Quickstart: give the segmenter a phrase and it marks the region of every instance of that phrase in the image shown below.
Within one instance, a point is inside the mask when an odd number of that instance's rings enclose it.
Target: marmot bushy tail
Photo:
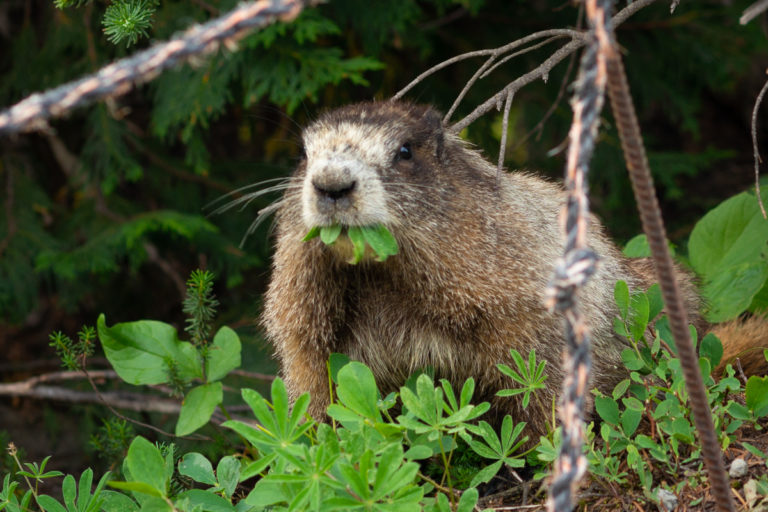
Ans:
[[[561,187],[520,171],[502,174],[456,135],[444,130],[440,114],[431,108],[398,102],[371,102],[349,106],[326,113],[304,131],[305,159],[300,163],[278,211],[273,275],[266,298],[263,322],[277,352],[288,389],[294,398],[307,390],[312,395],[311,414],[323,418],[329,398],[326,362],[331,352],[341,352],[370,366],[383,393],[398,389],[412,372],[429,367],[459,387],[469,376],[476,378],[476,399],[492,402],[491,422],[510,412],[516,421],[527,420],[533,435],[545,434],[554,398],[562,385],[563,326],[560,318],[544,309],[544,292],[562,248],[560,228],[557,221],[564,197]],[[581,308],[591,326],[593,353],[593,384],[608,391],[627,374],[619,356],[626,343],[613,332],[615,282],[621,278],[633,289],[645,289],[655,280],[648,261],[625,259],[594,218],[589,225],[589,245],[600,255],[599,269],[580,294]],[[384,224],[397,240],[400,253],[381,262],[368,253],[359,264],[349,264],[353,248],[347,239],[326,247],[319,239],[302,241],[310,228],[338,224],[346,227]],[[515,385],[498,371],[496,363],[511,364],[510,347],[524,354],[535,348],[538,359],[547,361],[547,387],[524,411],[518,397],[498,398],[496,391]],[[683,275],[682,286],[693,322],[700,324],[698,297],[689,277]]]

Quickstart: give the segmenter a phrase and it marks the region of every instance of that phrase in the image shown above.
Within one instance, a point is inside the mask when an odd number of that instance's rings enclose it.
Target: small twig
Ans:
[[[754,3],[745,10],[740,18],[740,24],[744,25],[748,23],[753,19],[759,15],[768,8],[768,0],[759,0]]]
[[[504,108],[502,122],[501,143],[499,153],[497,170],[499,175],[503,171],[503,167],[506,153],[506,149],[508,132],[509,116],[514,93],[509,93],[506,98]]]
[[[752,113],[751,122],[751,132],[754,156],[755,174],[755,186],[758,204],[763,215],[764,219],[768,219],[762,200],[760,189],[759,176],[759,166],[762,161],[760,156],[757,135],[757,115],[759,108],[764,96],[768,90],[768,81],[766,81],[757,97]],[[766,5],[768,5],[768,0],[766,0]]]

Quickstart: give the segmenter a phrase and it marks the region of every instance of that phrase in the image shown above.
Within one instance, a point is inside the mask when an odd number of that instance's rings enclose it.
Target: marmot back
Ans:
[[[476,381],[476,401],[487,400],[492,404],[493,423],[509,412],[517,421],[526,420],[536,436],[546,432],[554,398],[562,386],[563,327],[560,317],[544,309],[544,291],[563,248],[558,218],[564,195],[559,186],[522,172],[498,174],[496,168],[454,134],[444,131],[440,114],[431,108],[396,102],[368,102],[328,112],[304,132],[305,157],[296,170],[277,216],[277,245],[272,279],[267,293],[263,322],[280,359],[283,376],[293,398],[308,390],[312,396],[311,414],[323,418],[328,401],[326,361],[331,352],[341,352],[370,366],[383,393],[398,389],[412,372],[429,367],[458,387],[471,375]],[[593,350],[593,383],[606,391],[627,375],[619,356],[626,343],[613,332],[615,281],[626,280],[632,289],[645,289],[654,281],[647,262],[626,260],[604,234],[601,226],[593,219],[589,228],[589,245],[601,256],[597,272],[580,294],[581,308],[591,326]],[[346,227],[384,224],[398,241],[400,253],[380,263],[369,254],[357,265],[348,264],[353,248],[347,240],[326,247],[319,239],[301,241],[310,228],[338,223]],[[511,364],[510,347],[526,355],[532,348],[546,363],[547,389],[523,411],[519,397],[498,398],[496,391],[516,385],[497,370],[496,363]],[[697,298],[689,281],[684,285],[692,313],[696,317]]]

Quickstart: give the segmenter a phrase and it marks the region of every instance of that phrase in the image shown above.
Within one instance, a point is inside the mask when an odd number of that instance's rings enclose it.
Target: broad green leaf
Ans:
[[[646,292],[649,304],[649,321],[654,320],[664,308],[664,303],[660,287],[658,283],[654,283]]]
[[[45,512],[67,512],[67,509],[62,505],[57,500],[50,496],[46,495],[40,495],[37,500],[39,504]],[[69,510],[75,511],[77,509],[73,508]]]
[[[350,263],[355,264],[359,263],[363,258],[365,251],[365,237],[360,227],[356,226],[353,226],[348,229],[348,236],[353,245],[353,257]]]
[[[619,310],[620,315],[622,319],[627,319],[629,310],[630,296],[628,285],[624,280],[620,280],[616,282],[614,289],[614,299]]]
[[[284,492],[284,487],[281,483],[272,481],[265,479],[261,479],[256,484],[244,501],[248,504],[255,507],[264,507],[278,503],[287,502],[288,498]]]
[[[629,379],[624,379],[617,384],[614,389],[612,393],[614,400],[618,400],[626,392],[630,385]]]
[[[256,418],[267,431],[276,432],[278,427],[271,412],[268,402],[255,390],[245,388],[241,390],[241,395],[245,401],[252,410]],[[233,422],[225,422],[227,424]]]
[[[745,406],[737,402],[730,401],[726,407],[726,409],[730,415],[734,418],[738,420],[747,420],[751,419],[751,414],[749,409]]]
[[[649,315],[650,307],[648,299],[645,293],[634,293],[630,300],[630,329],[633,340],[641,340],[643,337],[649,321]]]
[[[335,403],[329,405],[327,409],[327,414],[332,418],[340,423],[349,429],[354,430],[357,428],[352,425],[357,425],[365,419],[365,417],[340,404]]]
[[[78,495],[76,503],[77,510],[87,510],[92,499],[91,490],[93,479],[93,473],[92,469],[88,468],[81,474],[78,484]],[[100,483],[103,486],[106,481],[102,476]],[[99,489],[97,489],[94,495],[98,494]]]
[[[289,421],[289,409],[290,405],[285,385],[282,379],[275,379],[272,383],[271,388],[271,392],[273,415],[275,419],[277,427],[277,434],[283,436],[287,434],[289,429],[288,425]]]
[[[133,481],[128,482],[116,481],[111,481],[107,484],[114,488],[129,491],[131,491],[155,497],[161,498],[163,495],[158,489],[151,485],[143,482]]]
[[[106,326],[105,317],[102,313],[97,320],[98,334],[107,357],[117,373],[126,382],[136,385],[153,385],[168,382],[170,373],[170,363],[174,363],[176,376],[185,382],[197,377],[201,378],[201,367],[197,351],[190,343],[179,341],[176,330],[173,326],[160,322],[147,320],[116,324],[110,328]]]
[[[490,481],[498,472],[501,469],[503,462],[500,460],[484,468],[476,473],[471,482],[469,486],[473,488],[482,483]]]
[[[639,370],[645,367],[645,363],[637,354],[633,349],[625,348],[621,354],[622,360],[627,369],[632,370]]]
[[[339,370],[338,375],[337,395],[341,403],[357,413],[375,421],[381,421],[380,411],[377,406],[378,392],[374,376],[370,369],[361,363],[353,361]]]
[[[104,490],[98,495],[103,499],[102,506],[102,510],[106,512],[137,512],[139,508],[138,504],[127,495],[119,492]]]
[[[374,499],[382,499],[386,496],[394,493],[403,487],[413,482],[419,467],[418,463],[410,462],[403,463],[403,452],[402,445],[398,442],[387,448],[382,452],[376,472],[373,484],[374,488]]]
[[[76,483],[74,476],[70,475],[66,475],[62,483],[62,496],[67,509],[72,510],[76,510],[75,501],[77,496]],[[90,486],[87,492],[90,493]]]
[[[191,507],[201,507],[198,509],[207,512],[234,512],[236,509],[228,500],[214,493],[200,489],[192,489],[183,492],[177,496],[177,500],[188,499]]]
[[[707,320],[717,323],[735,317],[751,306],[753,299],[764,287],[768,278],[768,263],[765,258],[766,247],[768,242],[768,221],[763,219],[758,207],[756,198],[752,193],[746,192],[726,200],[704,216],[693,229],[689,242],[690,261],[695,271],[702,276],[704,283],[702,293],[710,307],[706,314]],[[763,191],[763,198],[768,197],[768,191]]]
[[[244,481],[264,471],[278,456],[277,452],[273,452],[251,463],[241,470],[240,481]]]
[[[305,242],[317,237],[320,235],[321,229],[319,226],[313,226],[304,237],[302,240],[305,241]]]
[[[379,224],[374,226],[367,226],[362,228],[362,233],[366,241],[371,247],[377,255],[377,261],[385,261],[389,256],[398,254],[398,245],[394,237],[391,233],[385,226]]]
[[[764,377],[750,376],[747,382],[745,392],[746,406],[758,417],[765,416],[768,412],[768,377]]]
[[[752,264],[762,260],[761,256],[765,251],[768,240],[768,221],[762,218],[756,198],[752,193],[744,192],[725,201],[707,213],[695,226],[690,237],[689,244],[690,262],[694,269],[708,281],[730,267],[746,263]],[[768,191],[763,191],[763,198],[768,197]]]
[[[749,311],[765,315],[768,311],[768,279],[763,287],[758,292],[753,298],[753,300],[749,307]]]
[[[227,496],[231,498],[239,481],[241,469],[240,462],[233,456],[224,456],[219,462],[217,466],[216,475],[220,486],[224,491]]]
[[[339,370],[343,367],[350,362],[350,358],[345,354],[335,352],[330,354],[329,359],[329,365],[331,378],[334,383],[338,383],[337,375]]]
[[[455,512],[472,512],[474,509],[478,499],[479,493],[476,488],[472,487],[464,492],[460,498],[458,505]]]
[[[632,436],[636,430],[642,418],[642,412],[634,409],[627,409],[621,413],[621,425],[625,435],[628,436]]]
[[[183,436],[191,433],[208,423],[216,407],[222,402],[223,398],[222,386],[221,382],[212,382],[214,383],[200,385],[190,390],[184,398],[175,431],[176,435]]]
[[[214,474],[212,464],[206,457],[199,453],[192,452],[184,455],[178,465],[179,474],[189,477],[198,482],[213,486],[218,483]]]
[[[157,496],[162,496],[166,495],[168,485],[168,481],[165,470],[165,462],[158,448],[153,444],[141,436],[137,436],[132,442],[128,450],[125,461],[130,473],[131,477],[134,482],[125,482],[128,483],[142,483],[151,487],[155,492],[150,492],[146,489],[130,489]]]
[[[620,420],[618,404],[613,398],[597,396],[595,399],[595,409],[603,420],[613,425],[618,425]]]
[[[430,457],[434,454],[432,449],[425,445],[417,445],[412,447],[406,451],[403,457],[408,460],[420,460],[425,459]]]
[[[206,362],[206,377],[208,382],[213,382],[224,378],[232,370],[238,368],[241,364],[241,344],[238,335],[229,327],[223,325],[218,331],[214,337],[212,342],[209,346]]]
[[[320,236],[321,240],[324,244],[329,245],[333,244],[337,239],[341,233],[343,227],[339,224],[335,224],[330,226],[324,226],[320,228]]]
[[[624,255],[630,258],[646,258],[651,256],[650,248],[645,234],[639,234],[628,241],[623,251]]]
[[[707,279],[701,289],[702,293],[708,305],[705,315],[708,321],[714,323],[723,322],[735,318],[750,306],[755,296],[763,287],[768,279],[768,264],[763,260],[755,262],[745,262],[729,266]]]
[[[764,460],[768,459],[768,455],[756,447],[745,441],[741,441],[740,444],[748,451],[756,457],[760,459]]]
[[[465,382],[462,388],[460,395],[460,401],[459,406],[463,407],[470,404],[475,388],[475,382],[473,378],[469,377]]]

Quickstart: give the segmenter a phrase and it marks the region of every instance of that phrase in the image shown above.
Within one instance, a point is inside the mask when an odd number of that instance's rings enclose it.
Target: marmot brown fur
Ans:
[[[330,111],[304,130],[305,157],[298,167],[278,211],[273,275],[266,297],[263,323],[280,359],[283,376],[292,397],[311,392],[310,414],[322,418],[329,401],[326,362],[331,352],[341,352],[370,366],[383,393],[398,389],[412,372],[432,366],[437,378],[445,378],[458,387],[470,376],[476,380],[475,402],[490,400],[493,424],[506,413],[529,424],[532,440],[545,433],[552,417],[553,401],[562,387],[563,327],[561,317],[544,309],[544,292],[564,244],[558,219],[565,195],[559,186],[522,172],[498,174],[496,168],[456,135],[444,130],[440,114],[431,108],[398,102],[369,102]],[[655,281],[649,261],[625,259],[594,218],[589,225],[589,245],[600,255],[598,270],[580,294],[580,307],[590,326],[593,351],[593,384],[607,392],[627,374],[619,356],[626,342],[612,331],[616,312],[613,293],[616,280],[625,280],[633,290],[644,290]],[[326,247],[319,239],[301,241],[312,227],[336,224],[346,226],[385,225],[399,243],[399,254],[379,263],[370,254],[356,265],[348,263],[353,249],[347,239]],[[525,356],[535,348],[538,360],[546,360],[547,387],[524,411],[518,397],[498,398],[496,391],[516,385],[497,369],[496,363],[512,364],[509,349],[514,347]],[[698,320],[698,298],[689,278],[682,284],[693,322]]]

